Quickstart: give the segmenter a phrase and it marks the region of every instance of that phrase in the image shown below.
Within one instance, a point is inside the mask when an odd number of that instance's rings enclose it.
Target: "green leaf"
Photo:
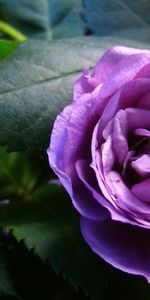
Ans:
[[[84,24],[81,13],[82,1],[80,0],[49,0],[49,5],[50,23],[52,30],[52,34],[53,38],[71,37],[84,35]]]
[[[101,266],[96,258],[88,248],[81,237],[79,226],[79,217],[74,211],[69,199],[66,194],[60,186],[51,185],[41,188],[33,195],[32,201],[21,203],[14,203],[1,207],[0,212],[0,223],[5,225],[8,229],[13,229],[13,233],[18,240],[25,239],[25,242],[29,249],[33,248],[44,261],[48,259],[50,263],[54,268],[56,272],[62,271],[64,275],[64,278],[68,279],[76,288],[82,287],[86,292],[89,295],[96,300],[98,300],[101,293],[101,289],[104,282],[101,283],[99,279],[102,275]],[[103,274],[103,280],[106,280],[106,274]]]
[[[4,252],[3,247],[2,233],[0,231],[0,295],[3,294],[5,294],[14,297],[18,298],[18,295],[13,285],[11,276],[10,275],[9,268],[9,264],[7,262],[7,258]]]
[[[1,206],[0,213],[0,223],[6,226],[10,229],[13,229],[13,233],[18,240],[25,239],[25,242],[29,249],[34,248],[35,251],[44,261],[48,259],[49,263],[53,266],[56,272],[63,272],[64,278],[68,279],[76,289],[83,288],[87,294],[94,300],[115,299],[125,299],[131,295],[134,299],[149,299],[150,289],[148,284],[144,279],[137,276],[130,276],[113,268],[106,263],[92,252],[82,239],[79,226],[79,217],[73,208],[70,200],[60,185],[56,185],[58,186],[52,185],[43,186],[33,194],[32,200],[21,203],[13,203],[9,205]]]
[[[23,150],[32,151],[45,150],[48,145],[50,133],[54,120],[59,112],[72,100],[72,89],[74,79],[80,75],[82,69],[86,66],[92,67],[101,54],[100,45],[100,41],[93,39],[71,39],[63,40],[50,43],[38,41],[29,41],[18,46],[16,51],[4,61],[0,64],[0,117],[1,121],[0,134],[0,144],[8,146],[9,150]]]
[[[16,51],[0,63],[0,118],[1,122],[0,131],[0,145],[6,145],[10,151],[23,150],[30,152],[46,151],[48,144],[53,123],[58,113],[68,104],[72,102],[72,97],[73,83],[76,78],[80,76],[83,68],[88,67],[93,67],[105,49],[115,44],[119,44],[123,43],[127,45],[147,48],[149,46],[139,43],[128,42],[120,39],[103,38],[81,38],[67,39],[56,41],[50,43],[42,41],[29,41],[18,46]]]
[[[0,40],[0,61],[7,57],[9,55],[15,50],[18,43],[16,42],[10,41]]]
[[[8,228],[13,229],[13,233],[17,238],[18,240],[25,239],[25,242],[29,249],[35,248],[35,250],[43,260],[48,259],[54,268],[56,272],[62,271],[65,278],[69,280],[76,288],[83,287],[92,297],[92,295],[96,298],[99,294],[98,290],[99,288],[99,280],[95,281],[93,279],[94,273],[96,277],[97,270],[99,275],[99,271],[94,268],[96,267],[93,258],[91,262],[90,251],[85,245],[81,237],[79,226],[79,218],[73,209],[69,199],[64,191],[60,186],[49,185],[41,188],[33,194],[32,201],[21,203],[14,203],[1,207],[0,212],[0,223],[5,224]]]
[[[100,0],[83,0],[83,14],[87,29],[96,35],[105,36],[111,35],[143,41],[150,41],[150,17],[149,19],[150,4],[149,0],[136,0],[138,1],[130,0],[106,0],[108,1],[103,0],[99,1]]]
[[[48,17],[48,0],[33,0],[27,1],[21,0],[23,1],[17,0],[0,0],[0,19],[12,25],[24,33],[25,35],[33,37],[39,36],[39,34],[43,35],[43,33],[45,34],[45,38],[47,37],[49,24]]]
[[[49,300],[71,300],[76,299],[89,300],[89,298],[86,298],[83,293],[81,294],[82,298],[80,298],[80,293],[77,294],[70,284],[65,280],[63,278],[62,274],[57,274],[48,262],[43,262],[38,255],[34,253],[33,249],[29,251],[23,240],[18,242],[13,235],[9,233],[6,238],[6,245],[10,244],[5,249],[9,258],[9,264],[10,274],[12,274],[13,279],[15,283],[15,286],[20,295],[21,299],[28,300],[42,300],[40,299]],[[75,294],[77,298],[72,298],[73,294]],[[12,298],[7,298],[7,300],[12,300]],[[0,300],[6,300],[5,298],[3,299]]]

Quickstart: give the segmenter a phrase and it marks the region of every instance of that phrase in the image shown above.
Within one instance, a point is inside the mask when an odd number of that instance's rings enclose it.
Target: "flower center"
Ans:
[[[124,164],[122,175],[127,185],[131,187],[134,184],[139,182],[149,177],[150,177],[150,133],[148,130],[140,129],[140,131],[137,130],[131,134],[130,134],[128,142],[129,146],[129,150],[128,155]],[[136,134],[139,133],[138,135]],[[147,137],[146,135],[147,132]]]

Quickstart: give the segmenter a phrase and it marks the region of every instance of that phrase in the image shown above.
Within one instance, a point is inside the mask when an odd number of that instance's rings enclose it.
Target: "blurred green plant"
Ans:
[[[6,34],[15,40],[19,42],[22,42],[27,40],[27,37],[18,30],[12,26],[5,22],[1,21],[0,22],[0,32],[2,32]]]

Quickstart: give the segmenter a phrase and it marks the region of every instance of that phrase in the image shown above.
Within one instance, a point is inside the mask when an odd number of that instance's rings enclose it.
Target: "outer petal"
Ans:
[[[101,91],[101,93],[102,97],[107,98],[111,96],[118,90],[128,82],[136,78],[142,78],[138,76],[139,70],[140,72],[143,68],[142,77],[147,77],[144,72],[144,67],[149,64],[150,64],[150,51],[148,51],[148,52],[131,55],[123,59],[113,70],[110,74],[105,82]]]
[[[100,100],[98,103],[98,91],[95,90],[94,93],[88,95],[85,99],[84,103],[75,103],[65,108],[63,112],[56,119],[51,137],[50,148],[49,146],[48,153],[49,161],[50,165],[59,178],[62,183],[70,195],[75,206],[81,214],[90,218],[98,219],[101,214],[101,207],[93,197],[91,191],[88,191],[87,189],[79,178],[75,168],[75,164],[78,159],[90,159],[91,151],[90,147],[91,143],[92,133],[94,127],[101,112],[100,107]]]
[[[75,81],[74,85],[73,96],[73,100],[76,101],[83,95],[87,93],[91,93],[92,92],[94,88],[88,81],[88,73],[89,73],[88,69],[84,69],[86,70],[83,70],[83,74]]]
[[[117,67],[120,63],[122,61],[126,59],[129,57],[137,55],[138,54],[145,54],[149,55],[150,51],[120,46],[116,46],[107,50],[99,60],[98,60],[91,76],[89,74],[88,69],[84,69],[82,76],[81,76],[75,81],[73,98],[75,101],[79,99],[83,94],[92,92],[94,89],[96,87],[107,80],[111,74]],[[134,63],[134,57],[132,59],[128,58],[133,61]],[[142,77],[144,76],[142,72]],[[139,68],[138,72],[141,69]]]
[[[121,222],[108,221],[100,222],[91,221],[82,217],[81,220],[81,230],[85,240],[89,245],[95,253],[96,253],[106,261],[115,267],[123,271],[133,274],[139,275],[143,275],[150,283],[150,241],[150,231],[142,228],[121,223]]]
[[[110,217],[110,215],[108,211],[105,207],[106,200],[102,195],[98,185],[96,179],[94,172],[90,167],[90,163],[84,160],[78,160],[76,163],[76,167],[77,173],[80,179],[83,183],[87,191],[91,191],[90,192],[97,203],[98,207],[98,212],[100,209],[101,214],[101,216],[99,212],[99,220],[109,219]],[[84,199],[85,197],[85,195],[81,195],[83,196]],[[87,199],[86,200],[87,202]]]
[[[96,78],[97,84],[102,83],[107,80],[113,70],[118,66],[121,61],[130,56],[135,55],[141,53],[150,53],[149,51],[138,49],[121,46],[115,46],[107,50],[97,63],[92,74],[92,77]]]

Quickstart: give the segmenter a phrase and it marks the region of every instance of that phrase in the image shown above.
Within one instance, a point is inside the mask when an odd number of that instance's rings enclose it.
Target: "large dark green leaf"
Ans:
[[[123,43],[121,39],[89,38],[76,38],[72,39],[66,39],[49,43],[38,41],[29,41],[18,46],[16,51],[0,63],[0,118],[1,122],[0,131],[0,145],[7,145],[10,150],[26,150],[31,152],[40,150],[44,152],[48,145],[51,129],[56,116],[64,107],[72,101],[72,96],[73,82],[81,73],[83,67],[93,67],[105,48],[107,48],[115,44]],[[146,47],[145,45],[131,42],[123,42],[128,45]]]
[[[36,151],[40,149],[43,150],[48,145],[51,127],[56,116],[62,109],[65,105],[71,102],[72,96],[73,80],[80,75],[82,69],[86,66],[92,67],[101,54],[100,43],[97,39],[76,39],[72,40],[68,40],[63,40],[50,43],[38,41],[34,42],[30,41],[19,46],[17,50],[7,59],[2,62],[0,66],[0,116],[1,120],[0,135],[0,144],[4,145],[8,145],[9,149],[13,150],[24,149],[28,150],[33,149]]]
[[[48,28],[49,24],[48,19],[48,0],[32,0],[28,1],[24,0],[0,0],[0,19],[7,22],[11,24],[28,36],[34,36],[45,33],[45,37],[47,36],[48,32]]]
[[[80,36],[84,34],[84,24],[83,19],[81,14],[82,0],[49,0],[49,2],[50,24],[52,28],[52,34],[53,38],[71,37],[76,36]]]
[[[17,238],[18,240],[25,239],[25,242],[29,249],[34,248],[35,252],[44,260],[48,259],[49,263],[54,267],[57,273],[60,271],[63,272],[64,278],[68,279],[76,288],[82,287],[90,297],[94,300],[116,299],[117,300],[129,298],[134,299],[140,299],[149,300],[150,290],[149,286],[144,279],[137,276],[130,276],[124,273],[114,269],[103,261],[92,252],[82,239],[79,226],[79,218],[72,206],[69,199],[66,194],[60,186],[49,185],[42,187],[33,194],[32,200],[21,203],[13,203],[9,205],[1,206],[0,213],[0,224],[7,226],[7,228],[13,229],[13,233]]]
[[[150,6],[150,0],[118,0],[120,1],[114,0],[83,0],[83,14],[86,24],[87,28],[93,33],[100,36],[115,35],[136,40],[146,41],[150,41],[150,20],[149,16]]]

